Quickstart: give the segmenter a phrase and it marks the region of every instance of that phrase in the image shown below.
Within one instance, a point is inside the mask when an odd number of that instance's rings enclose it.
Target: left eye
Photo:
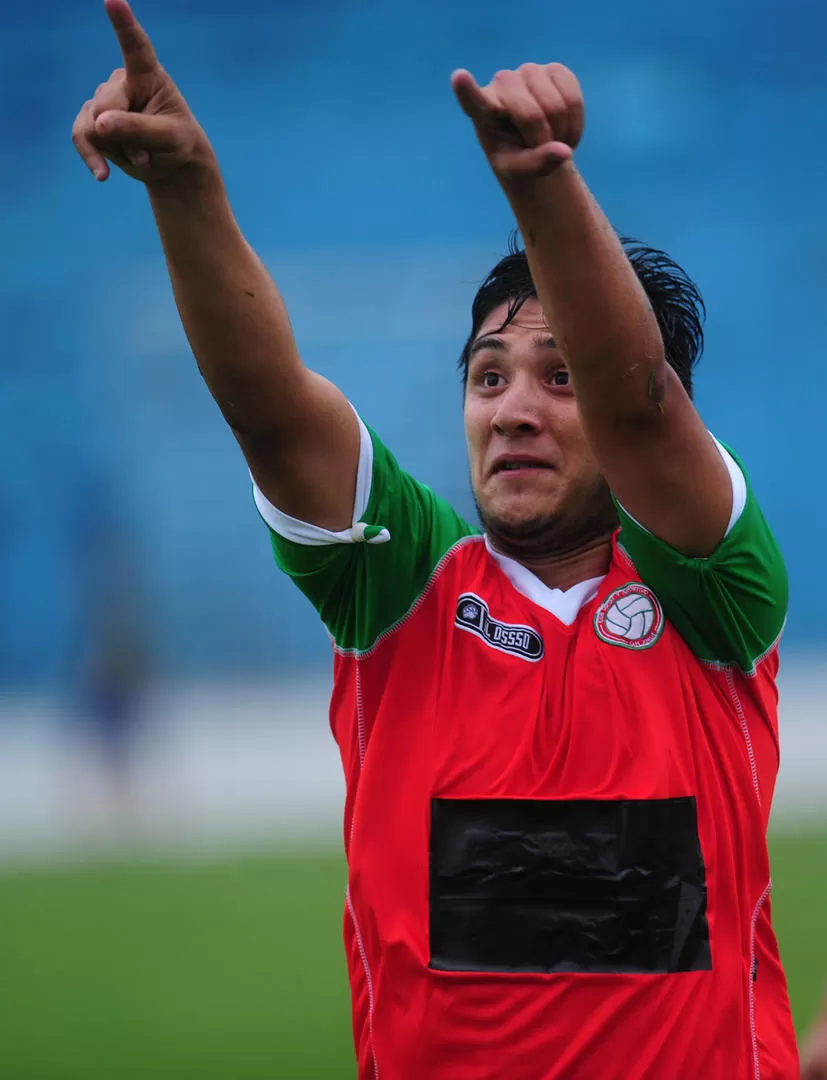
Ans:
[[[553,386],[569,386],[569,374],[567,370],[563,369],[559,369],[552,374],[551,381]]]

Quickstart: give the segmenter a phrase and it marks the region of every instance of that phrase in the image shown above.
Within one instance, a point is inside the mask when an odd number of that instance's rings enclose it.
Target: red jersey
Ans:
[[[345,841],[349,868],[345,929],[360,1080],[787,1080],[798,1077],[797,1053],[784,977],[770,920],[770,872],[765,837],[778,762],[775,679],[787,584],[778,548],[744,480],[743,508],[717,551],[705,560],[686,558],[651,535],[623,512],[608,574],[561,594],[495,551],[434,494],[404,473],[378,439],[364,431],[354,529],[335,535],[288,519],[255,494],[271,529],[277,560],[316,605],[335,642],[335,678],[330,719],[346,773]]]

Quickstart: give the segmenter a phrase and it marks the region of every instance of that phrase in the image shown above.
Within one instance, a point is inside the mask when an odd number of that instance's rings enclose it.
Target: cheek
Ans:
[[[465,436],[472,476],[481,468],[486,446],[486,433],[489,429],[486,420],[480,416],[478,411],[466,405],[463,416]]]

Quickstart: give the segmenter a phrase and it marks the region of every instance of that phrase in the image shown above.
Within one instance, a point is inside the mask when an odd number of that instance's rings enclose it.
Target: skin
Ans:
[[[803,1046],[801,1056],[801,1080],[827,1080],[827,997],[825,999],[821,1014],[811,1030]]]
[[[525,64],[515,71],[501,71],[483,88],[464,70],[453,73],[452,86],[520,226],[538,298],[502,335],[499,350],[489,342],[487,362],[508,360],[501,387],[469,383],[465,412],[473,488],[494,542],[551,585],[562,588],[605,571],[613,519],[606,483],[636,519],[679,551],[700,556],[710,555],[724,534],[731,507],[731,484],[717,449],[665,359],[656,319],[614,233],[571,160],[585,128],[585,107],[577,78],[561,64]],[[80,109],[72,131],[76,149],[97,181],[107,180],[113,166],[145,185],[163,246],[179,313],[201,373],[239,443],[258,486],[271,502],[293,517],[336,531],[351,526],[360,435],[352,409],[338,388],[303,365],[279,291],[237,226],[212,147],[125,0],[104,0],[124,61]],[[528,447],[548,457],[551,468],[518,475],[490,473],[491,456]],[[546,377],[545,366],[563,361],[577,398]],[[558,350],[533,344],[543,313]],[[484,329],[496,329],[496,312]]]
[[[732,492],[726,467],[708,431],[666,359],[656,317],[615,233],[576,168],[571,156],[583,135],[585,110],[582,93],[574,74],[560,64],[525,64],[515,71],[499,71],[488,85],[481,88],[467,71],[456,71],[451,82],[459,103],[473,123],[478,138],[519,225],[539,303],[569,371],[585,436],[608,484],[628,512],[655,535],[686,555],[702,557],[710,556],[724,536],[731,512]]]
[[[565,359],[554,342],[538,300],[530,298],[502,331],[508,305],[495,308],[483,323],[472,346],[464,405],[464,422],[473,491],[482,522],[494,548],[528,566],[544,583],[565,589],[579,581],[606,573],[611,555],[611,537],[618,520],[606,482],[584,432]],[[521,468],[502,469],[503,455]]]
[[[124,61],[80,108],[71,133],[76,150],[97,181],[107,181],[114,166],[145,186],[163,247],[180,317],[204,380],[238,442],[259,487],[272,503],[296,518],[336,531],[351,526],[360,438],[354,413],[340,389],[302,363],[283,300],[272,278],[243,235],[235,219],[212,146],[167,72],[161,65],[150,40],[125,0],[105,0],[105,7]]]
[[[639,522],[684,554],[708,556],[722,539],[731,511],[731,484],[718,450],[668,364],[654,315],[614,233],[571,160],[584,131],[585,107],[576,76],[560,64],[525,64],[515,71],[501,71],[483,88],[464,69],[454,73],[451,84],[519,224],[539,302],[528,303],[516,323],[495,336],[472,360],[464,411],[473,489],[494,543],[554,587],[565,588],[606,571],[615,520],[606,484]],[[124,61],[83,105],[73,127],[74,146],[94,177],[104,182],[114,166],[146,188],[166,257],[181,320],[206,383],[240,445],[258,486],[269,500],[292,517],[336,531],[351,525],[360,436],[352,409],[338,388],[303,365],[278,288],[243,236],[235,220],[212,147],[125,0],[104,0]],[[503,453],[533,455],[551,467],[516,474],[492,471]],[[493,312],[481,331],[494,332],[503,320],[503,312]],[[367,139],[361,151],[366,175],[370,175],[372,147]],[[327,164],[323,138],[311,168]],[[536,341],[551,334],[557,346]]]

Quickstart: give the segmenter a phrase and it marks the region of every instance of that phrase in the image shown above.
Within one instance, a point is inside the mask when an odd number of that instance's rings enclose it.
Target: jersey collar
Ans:
[[[531,571],[515,560],[496,551],[486,535],[485,544],[488,551],[517,591],[553,615],[566,625],[571,625],[575,620],[581,608],[595,597],[605,575],[587,579],[577,583],[566,590],[552,588],[546,585]]]

